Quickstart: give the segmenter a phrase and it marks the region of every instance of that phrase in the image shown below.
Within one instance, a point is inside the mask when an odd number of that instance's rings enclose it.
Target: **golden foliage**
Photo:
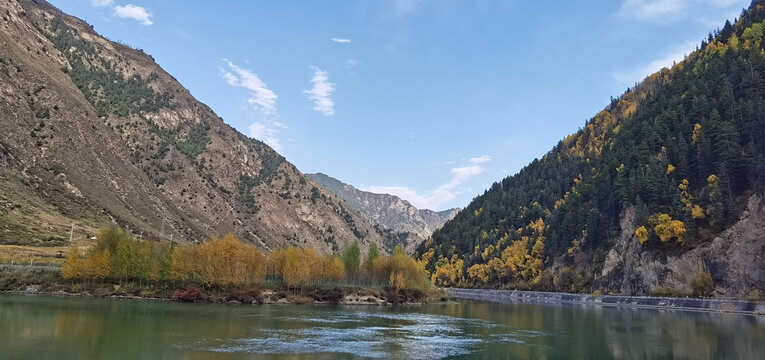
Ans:
[[[693,205],[692,210],[692,215],[693,219],[701,219],[705,218],[705,212],[703,208],[701,206],[697,205]]]
[[[702,129],[702,127],[700,124],[696,123],[694,126],[692,134],[692,142],[694,145],[697,141]]]
[[[636,229],[635,234],[641,245],[645,244],[648,240],[648,231],[646,227],[644,226],[640,226],[640,227]]]
[[[76,279],[83,278],[84,272],[84,265],[79,253],[79,249],[75,246],[76,247],[72,247],[68,255],[65,262],[62,267],[62,276],[66,279]]]
[[[686,231],[685,224],[681,221],[672,219],[670,215],[661,213],[657,215],[658,223],[654,228],[654,231],[661,241],[665,243],[674,238],[682,245],[685,242],[683,237]]]
[[[471,279],[479,281],[486,285],[490,280],[490,274],[488,265],[484,264],[475,264],[468,269],[468,274]]]

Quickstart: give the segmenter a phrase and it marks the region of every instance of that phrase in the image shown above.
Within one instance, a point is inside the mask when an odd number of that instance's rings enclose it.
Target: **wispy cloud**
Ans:
[[[350,39],[344,38],[331,38],[330,40],[337,43],[351,43],[352,41]]]
[[[223,59],[228,68],[228,71],[224,70],[223,75],[229,85],[245,88],[250,91],[250,96],[247,101],[266,115],[276,115],[276,105],[277,95],[271,90],[265,84],[256,74],[251,71],[241,68],[230,61]]]
[[[491,157],[488,155],[483,155],[483,156],[471,158],[469,161],[470,163],[475,165],[491,161]]]
[[[314,101],[314,105],[313,109],[325,115],[334,115],[334,102],[330,97],[334,89],[334,84],[329,82],[328,73],[314,66],[314,74],[311,80],[313,87],[311,90],[305,90],[304,93],[309,94],[309,98]]]
[[[92,6],[97,7],[101,7],[112,6],[114,2],[113,0],[91,0],[90,2]]]
[[[285,124],[277,120],[278,113],[276,105],[277,95],[271,90],[266,85],[254,72],[237,66],[227,59],[222,59],[228,69],[221,69],[222,76],[228,84],[232,86],[246,89],[250,93],[247,101],[255,110],[259,120],[251,124],[248,129],[251,137],[261,140],[277,151],[281,151],[282,145],[279,137],[280,129],[287,128]]]
[[[697,41],[687,41],[674,49],[661,58],[654,60],[647,64],[628,71],[614,73],[613,75],[616,80],[624,84],[629,86],[644,79],[648,76],[666,67],[669,68],[675,63],[682,61],[684,58],[696,49],[697,45]]]
[[[270,126],[270,124],[263,122],[255,122],[249,126],[249,133],[252,138],[258,139],[264,142],[270,146],[278,152],[282,150],[282,145],[278,137],[279,133],[279,130]]]
[[[150,19],[151,15],[145,8],[130,4],[122,6],[115,6],[114,9],[115,15],[121,18],[133,19],[138,21],[142,24],[148,26],[154,24]]]
[[[433,191],[427,194],[421,194],[410,188],[402,186],[373,186],[363,187],[362,190],[378,193],[383,193],[395,195],[408,201],[416,207],[420,209],[429,209],[438,210],[439,206],[452,200],[458,195],[471,189],[462,187],[468,180],[482,173],[485,169],[481,164],[491,161],[491,157],[487,155],[472,158],[463,166],[451,168],[451,178],[445,184],[441,185]]]

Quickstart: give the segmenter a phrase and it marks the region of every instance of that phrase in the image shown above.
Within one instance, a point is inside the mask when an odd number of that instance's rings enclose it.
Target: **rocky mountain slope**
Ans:
[[[382,247],[382,237],[373,226],[349,206],[309,179],[266,144],[243,135],[224,123],[210,108],[193,98],[188,91],[144,52],[100,37],[87,23],[67,15],[42,0],[3,0],[0,4],[0,206],[0,243],[37,243],[67,239],[73,223],[75,236],[86,236],[103,223],[115,223],[139,236],[172,238],[177,241],[196,241],[230,232],[267,250],[287,244],[309,246],[325,252],[341,249],[355,238],[365,247],[375,242]]]
[[[407,201],[393,195],[385,194],[378,194],[360,190],[325,174],[305,174],[342,199],[363,216],[373,223],[392,230],[411,233],[415,234],[420,241],[426,238],[454,216],[461,209],[455,208],[437,212],[426,209],[417,209]]]
[[[765,183],[765,0],[754,0],[740,18],[726,23],[707,37],[685,60],[652,75],[617,98],[585,124],[581,130],[565,138],[541,159],[535,160],[519,172],[496,183],[418,247],[417,254],[427,262],[437,284],[473,287],[497,287],[582,292],[598,291],[631,294],[663,294],[739,297],[765,292],[765,219],[762,215]]]

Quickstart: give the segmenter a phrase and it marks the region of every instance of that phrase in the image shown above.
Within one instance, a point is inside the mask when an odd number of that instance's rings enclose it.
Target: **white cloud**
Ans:
[[[696,49],[697,45],[696,41],[689,41],[677,47],[672,51],[666,55],[647,64],[625,72],[618,72],[614,74],[614,78],[618,81],[629,86],[644,79],[648,76],[666,67],[669,68],[675,63],[682,61],[684,58]]]
[[[466,191],[470,191],[469,188],[461,188],[469,179],[486,171],[480,164],[485,163],[492,159],[486,155],[479,157],[471,158],[466,166],[457,167],[451,168],[451,176],[450,180],[427,195],[421,194],[414,190],[403,186],[375,186],[363,187],[362,190],[378,193],[385,193],[395,195],[408,201],[416,207],[420,209],[430,209],[437,210],[441,204],[451,201],[458,195]]]
[[[350,39],[342,38],[331,38],[330,40],[337,43],[351,43],[352,41]]]
[[[334,102],[330,97],[332,92],[334,91],[334,84],[329,82],[327,72],[323,71],[318,68],[314,67],[314,75],[310,82],[314,84],[312,90],[306,90],[303,92],[309,94],[309,98],[314,101],[314,105],[313,109],[325,115],[334,115]]]
[[[113,5],[114,1],[112,0],[91,0],[91,5],[95,7],[104,7]]]
[[[471,158],[469,161],[472,164],[479,164],[491,161],[491,157],[488,155],[483,155],[483,156]]]
[[[118,6],[120,5],[114,7],[115,15],[121,18],[133,19],[138,21],[142,24],[148,26],[154,23],[150,20],[151,14],[147,12],[145,8],[135,5],[129,4],[124,6]]]
[[[268,89],[265,83],[254,73],[248,70],[238,67],[231,62],[223,59],[230,71],[224,71],[223,76],[230,85],[244,88],[250,91],[250,96],[247,101],[266,115],[275,115],[277,111],[276,106],[277,95],[272,90]]]
[[[281,143],[278,137],[279,131],[275,129],[269,123],[257,122],[249,125],[249,132],[251,137],[258,139],[264,142],[273,148],[277,152],[281,151],[282,147]]]
[[[249,96],[246,102],[251,105],[259,116],[260,120],[253,123],[248,128],[250,136],[264,142],[277,151],[281,151],[282,145],[279,137],[280,129],[286,129],[287,125],[277,120],[278,113],[276,105],[277,95],[271,90],[266,85],[256,74],[249,70],[241,68],[226,59],[222,59],[227,66],[227,70],[221,68],[222,76],[229,85],[236,87],[243,88],[249,91]]]

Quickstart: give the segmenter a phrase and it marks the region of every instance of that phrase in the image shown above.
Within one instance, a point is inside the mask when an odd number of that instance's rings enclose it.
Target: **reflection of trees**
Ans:
[[[605,307],[598,308],[561,305],[497,304],[480,302],[405,308],[350,308],[303,306],[229,306],[97,299],[1,296],[0,301],[0,358],[34,357],[70,359],[101,358],[154,358],[219,359],[246,358],[248,354],[230,354],[205,351],[194,344],[205,343],[213,348],[219,340],[222,344],[231,339],[262,338],[278,330],[297,337],[303,336],[297,330],[320,326],[349,330],[368,327],[387,328],[386,351],[393,356],[403,353],[405,341],[395,329],[417,325],[417,321],[406,314],[427,313],[451,318],[444,323],[453,325],[468,337],[483,339],[472,355],[488,358],[650,358],[759,358],[765,351],[765,329],[762,319],[733,315]],[[313,323],[311,318],[335,320],[364,318],[363,322],[334,322],[330,325]],[[297,354],[288,358],[338,358],[337,354]]]
[[[453,317],[480,319],[507,326],[506,328],[480,327],[471,330],[476,334],[489,339],[498,332],[515,336],[526,344],[504,343],[486,344],[491,350],[506,357],[529,358],[614,358],[618,359],[647,358],[677,358],[696,359],[719,358],[760,358],[765,351],[765,328],[762,321],[754,317],[725,314],[626,308],[595,307],[568,305],[497,304],[481,302],[467,302],[459,304],[444,306],[433,310]],[[524,331],[538,331],[547,334],[532,337],[524,336]]]

